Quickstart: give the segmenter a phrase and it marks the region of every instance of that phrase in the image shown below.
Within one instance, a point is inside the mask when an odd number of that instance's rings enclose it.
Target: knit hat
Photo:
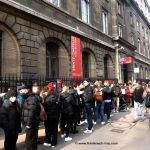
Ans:
[[[5,96],[7,100],[8,99],[11,97],[16,97],[16,92],[13,90],[9,90],[6,94]]]
[[[19,90],[26,89],[30,89],[30,87],[28,86],[22,85],[24,86],[19,87],[18,91]]]
[[[51,89],[55,86],[54,85],[51,81],[50,84],[49,82],[47,86],[49,90],[53,90]]]

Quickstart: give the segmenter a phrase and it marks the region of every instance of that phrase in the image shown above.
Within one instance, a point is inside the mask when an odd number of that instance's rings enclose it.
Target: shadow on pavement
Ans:
[[[80,132],[76,134],[70,134],[69,136],[73,138],[73,140],[69,142],[65,142],[64,139],[61,139],[60,134],[59,132],[58,136],[58,142],[56,147],[52,149],[57,150],[59,150],[66,146],[70,145],[71,144],[75,144],[84,139],[90,136],[92,134],[85,134],[82,132],[86,129],[87,125],[88,124],[83,124],[85,125],[77,126],[77,130]],[[120,119],[121,118],[126,118],[126,114],[127,115],[131,113],[131,111],[127,112],[122,112],[116,113],[112,113],[112,117],[111,117],[113,122],[114,122]],[[93,126],[94,128],[94,129],[93,133],[97,131],[96,130],[101,128],[107,125],[108,129],[110,126],[108,124],[104,125],[102,125],[101,126],[100,121],[99,119],[97,124]],[[17,150],[25,150],[25,145],[24,140],[23,142],[17,143]],[[39,149],[46,150],[50,148],[51,147],[45,147],[42,143],[38,145],[38,149],[41,150]],[[0,144],[3,144],[2,140],[4,139],[4,135],[1,133],[2,131],[0,130]],[[43,137],[39,137],[40,141],[44,141],[44,137],[42,136]],[[44,129],[43,123],[40,128],[43,129]],[[0,148],[0,150],[4,150],[4,148]],[[19,134],[21,135],[25,134],[23,133]]]

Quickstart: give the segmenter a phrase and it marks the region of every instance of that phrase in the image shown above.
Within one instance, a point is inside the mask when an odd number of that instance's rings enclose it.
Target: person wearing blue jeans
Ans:
[[[96,102],[95,111],[95,116],[94,121],[97,122],[98,118],[99,113],[100,114],[101,120],[101,124],[105,124],[104,119],[104,101],[100,101],[102,102]]]
[[[105,108],[107,116],[107,121],[108,123],[112,121],[110,120],[111,108],[111,103],[112,89],[110,86],[108,81],[106,81],[104,82],[104,86],[103,90],[104,94]]]
[[[85,133],[92,133],[92,129],[93,125],[92,118],[93,110],[92,112],[93,104],[93,89],[90,85],[89,82],[85,81],[83,83],[85,87],[84,94],[83,95],[83,99],[85,106],[87,117],[88,125],[88,129],[83,132]]]
[[[144,102],[143,95],[144,89],[142,87],[140,82],[138,82],[137,81],[135,90],[134,95],[134,117],[135,121],[139,119],[142,119],[143,121],[144,117]],[[138,108],[140,108],[141,112],[142,113],[138,114]],[[140,114],[141,117],[139,117]]]
[[[89,104],[85,106],[87,115],[88,126],[88,130],[92,130],[93,125],[92,118],[92,105]]]

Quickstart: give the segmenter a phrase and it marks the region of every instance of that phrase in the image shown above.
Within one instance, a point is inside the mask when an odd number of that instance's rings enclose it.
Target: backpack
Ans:
[[[89,88],[85,89],[83,96],[84,102],[87,103],[92,102],[93,98],[93,91],[92,87],[87,87]]]
[[[145,104],[146,108],[150,108],[150,94],[147,94],[145,98]]]
[[[101,91],[96,91],[94,95],[95,96],[95,100],[98,102],[104,101],[103,100],[103,92]]]
[[[115,87],[113,92],[115,96],[119,96],[120,92],[121,94],[121,89],[119,87]]]

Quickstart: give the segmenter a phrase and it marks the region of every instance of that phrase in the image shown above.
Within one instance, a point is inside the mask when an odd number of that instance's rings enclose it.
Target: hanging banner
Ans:
[[[72,72],[72,76],[73,80],[75,78],[81,78],[81,56],[80,43],[80,39],[76,37],[72,36],[71,37],[71,62]]]
[[[126,58],[121,58],[120,60],[120,64],[130,64],[132,62],[132,58],[130,57],[124,57]]]

